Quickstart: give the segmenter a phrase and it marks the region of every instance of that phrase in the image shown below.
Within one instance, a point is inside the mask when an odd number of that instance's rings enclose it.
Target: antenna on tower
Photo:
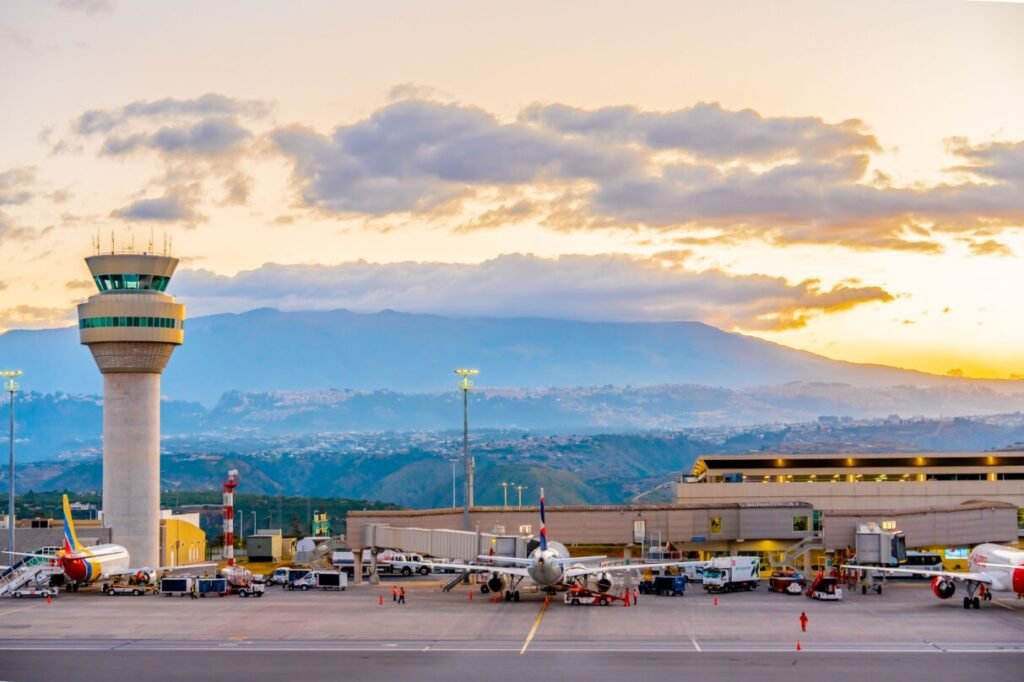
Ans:
[[[116,253],[116,246],[114,230],[112,228],[111,233],[111,253],[112,255]]]
[[[129,253],[134,253],[134,232],[133,230],[130,234],[130,238],[129,245],[128,249]]]
[[[153,252],[153,227],[151,224],[150,234],[148,243],[148,247],[146,253],[151,255]]]

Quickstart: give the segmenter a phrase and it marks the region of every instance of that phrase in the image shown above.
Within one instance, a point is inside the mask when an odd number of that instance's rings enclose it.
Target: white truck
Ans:
[[[383,575],[397,575],[410,576],[415,573],[422,575],[428,575],[431,571],[430,565],[421,555],[412,553],[402,553],[389,550],[378,552],[376,565],[378,574]],[[337,551],[332,554],[332,564],[335,569],[343,571],[352,577],[354,571],[354,555],[352,551]],[[362,560],[362,571],[364,576],[369,576],[372,565],[371,551],[367,549],[363,551]]]
[[[311,589],[315,589],[339,591],[344,591],[347,587],[347,574],[343,572],[333,571],[318,571],[311,571],[301,578],[289,584],[287,590],[294,590],[296,589],[304,591]]]
[[[730,592],[744,590],[748,591],[757,589],[759,585],[760,558],[747,556],[731,556],[727,557],[715,557],[703,571],[703,588],[710,592]]]

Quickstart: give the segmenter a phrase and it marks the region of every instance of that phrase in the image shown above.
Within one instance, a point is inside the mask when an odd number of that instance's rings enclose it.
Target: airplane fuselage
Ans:
[[[1008,591],[1020,594],[1024,593],[1024,551],[1001,545],[989,543],[976,546],[971,552],[968,561],[969,570],[984,573],[992,579],[991,589],[995,591]],[[1005,568],[1006,564],[1017,568]]]
[[[104,575],[128,569],[130,561],[128,551],[122,546],[115,544],[105,544],[87,548],[76,553],[59,556],[58,560],[68,579],[77,584],[88,584],[101,579]]]
[[[528,574],[534,582],[543,587],[552,587],[562,582],[564,571],[564,564],[556,560],[569,556],[567,551],[564,555],[552,546],[547,549],[536,548],[529,556],[533,562],[527,569]]]

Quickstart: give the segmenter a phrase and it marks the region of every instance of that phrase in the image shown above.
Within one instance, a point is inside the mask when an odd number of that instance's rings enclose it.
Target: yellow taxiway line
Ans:
[[[532,641],[537,631],[548,605],[547,600],[543,605],[528,634],[520,651],[520,655],[524,654]]]

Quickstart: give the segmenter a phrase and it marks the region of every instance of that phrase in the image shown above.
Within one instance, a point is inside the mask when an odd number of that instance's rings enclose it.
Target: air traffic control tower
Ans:
[[[144,253],[110,253],[91,256],[85,259],[100,292],[78,305],[80,341],[90,349],[104,380],[103,425],[103,523],[112,529],[113,541],[126,547],[133,566],[159,566],[160,503],[160,377],[175,347],[183,343],[185,307],[164,292],[179,261],[169,256]]]

